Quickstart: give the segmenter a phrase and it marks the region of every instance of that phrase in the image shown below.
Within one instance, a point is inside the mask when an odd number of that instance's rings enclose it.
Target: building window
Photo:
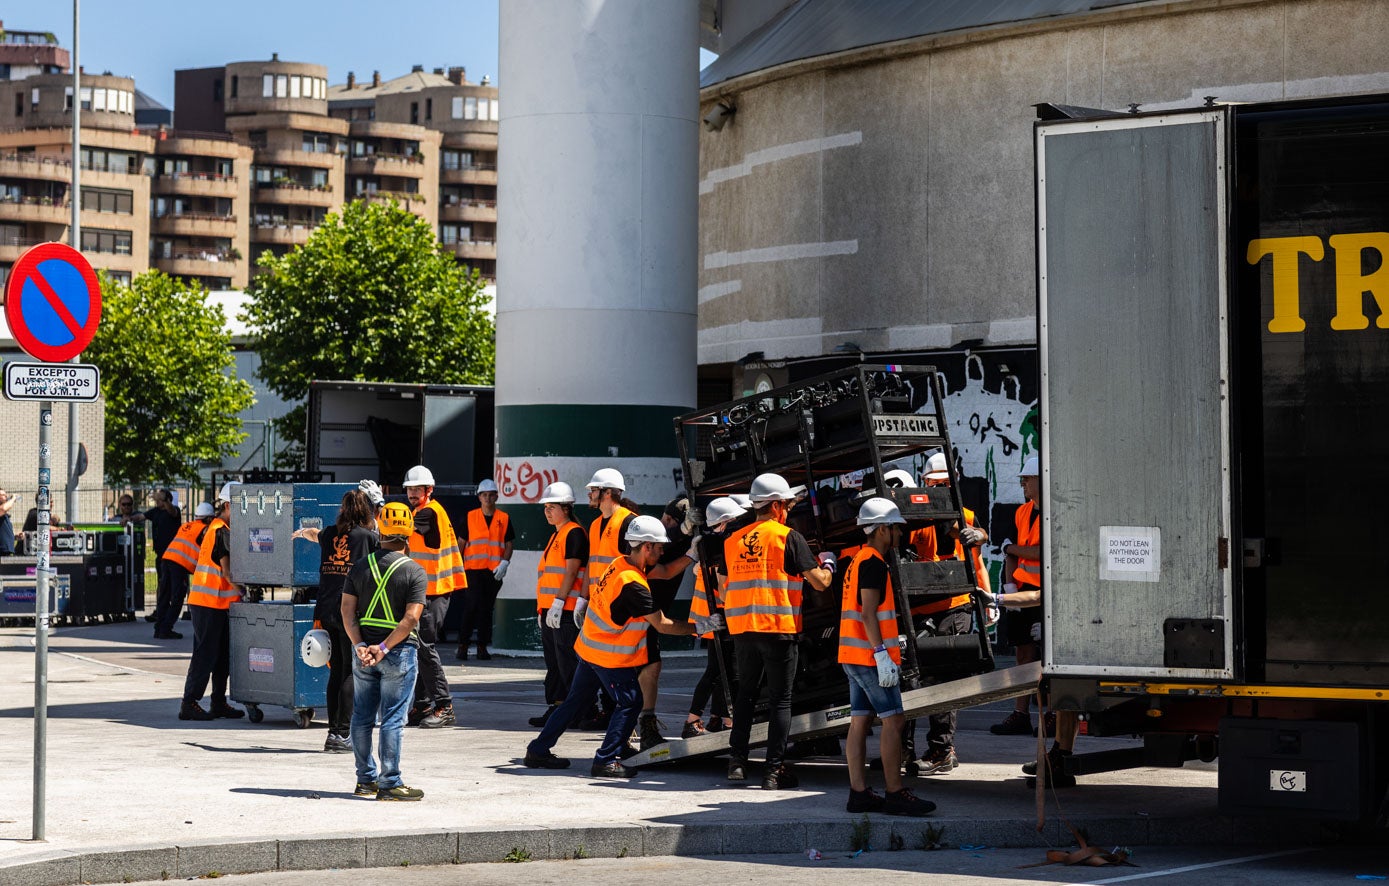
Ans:
[[[499,120],[499,103],[497,99],[492,99],[490,103],[490,120],[495,122]]]
[[[131,233],[127,231],[104,230],[98,229],[83,229],[81,238],[83,251],[123,255],[131,255]]]
[[[297,99],[301,97],[301,77],[297,76],[289,76],[289,98]]]
[[[417,125],[419,122],[419,111],[418,102],[410,102],[410,123]]]
[[[274,75],[270,74],[263,74],[262,81],[262,97],[273,97],[274,93]]]
[[[224,96],[224,82],[220,77],[213,80],[213,101],[217,103],[222,103]]]
[[[440,239],[443,244],[448,245],[452,245],[457,242],[458,234],[458,229],[456,225],[442,225],[440,228]]]
[[[426,98],[425,107],[425,120],[428,121],[432,120],[432,98]]]
[[[288,75],[280,74],[275,76],[275,97],[280,98],[286,98],[288,94]]]
[[[239,78],[236,74],[231,77],[231,88],[230,97],[236,98],[238,94]]]
[[[473,120],[477,119],[477,97],[469,96],[464,98],[465,111],[464,118],[468,120]]]
[[[331,148],[331,135],[324,133],[305,132],[303,136],[302,149],[307,152],[324,153],[330,152]]]
[[[464,105],[462,96],[456,96],[451,99],[451,115],[452,119],[462,119]]]
[[[132,276],[130,272],[114,271],[107,271],[108,276],[116,283],[127,287],[131,285],[132,280]]]
[[[22,117],[24,112],[24,97],[22,91],[15,93],[15,117]]]
[[[133,205],[132,192],[115,190],[92,188],[85,188],[81,190],[82,208],[86,210],[108,213],[116,213],[129,215],[133,213]]]

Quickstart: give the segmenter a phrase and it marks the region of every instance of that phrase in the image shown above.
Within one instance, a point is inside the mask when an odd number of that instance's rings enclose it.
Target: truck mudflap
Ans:
[[[1035,662],[903,692],[904,713],[911,719],[1024,695],[1036,691],[1041,677],[1041,663]],[[625,765],[637,767],[724,754],[729,751],[729,731],[670,741],[644,751],[624,761]],[[850,709],[847,703],[793,716],[788,737],[793,741],[847,733],[850,723]],[[750,747],[762,747],[767,741],[768,723],[760,722],[752,725]]]

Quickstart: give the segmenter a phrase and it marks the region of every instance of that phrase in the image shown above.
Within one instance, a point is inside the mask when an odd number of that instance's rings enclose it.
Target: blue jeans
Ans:
[[[875,715],[882,718],[903,714],[903,705],[899,686],[882,687],[879,683],[877,667],[845,663],[841,665],[848,679],[849,685],[851,717],[871,717]]]
[[[354,753],[358,783],[376,782],[380,790],[401,786],[400,765],[401,736],[413,695],[418,665],[418,650],[414,645],[402,644],[390,651],[380,663],[369,667],[353,656],[353,711],[350,731]],[[379,747],[380,771],[372,755],[372,736],[379,709],[381,719]]]
[[[638,668],[630,667],[609,669],[596,666],[580,658],[572,679],[568,696],[550,715],[540,735],[528,745],[528,754],[541,754],[551,751],[558,740],[575,718],[590,709],[600,686],[606,689],[616,702],[605,737],[595,755],[593,763],[600,766],[617,760],[635,726],[641,710],[642,696],[637,677]]]

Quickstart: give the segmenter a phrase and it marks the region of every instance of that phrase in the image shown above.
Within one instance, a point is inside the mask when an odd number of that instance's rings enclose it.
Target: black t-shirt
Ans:
[[[0,555],[8,555],[14,553],[14,544],[15,538],[12,519],[9,513],[0,514]]]
[[[342,591],[353,564],[376,548],[379,539],[374,531],[360,526],[351,526],[346,534],[339,534],[337,524],[332,524],[319,533],[320,555],[320,578],[318,596],[315,611],[315,618],[323,622],[337,624],[341,623],[340,604]]]
[[[810,570],[819,568],[820,564],[811,550],[807,541],[803,535],[796,530],[790,530],[786,538],[783,569],[787,573],[791,575],[801,575]]]
[[[403,618],[408,604],[425,603],[428,580],[424,569],[401,552],[384,550],[378,547],[370,553],[375,557],[379,573],[384,574],[396,560],[404,558],[405,562],[395,570],[386,582],[386,595],[390,605],[390,613],[398,622]],[[365,616],[376,591],[376,583],[371,573],[369,557],[362,557],[351,567],[342,593],[356,598],[356,612],[359,620]],[[373,645],[383,642],[394,629],[362,624],[359,628],[364,641]],[[419,645],[415,631],[404,642],[412,645]],[[378,606],[373,616],[385,616]]]
[[[875,589],[883,593],[887,587],[889,574],[886,562],[876,557],[869,557],[860,562],[858,569],[858,577],[857,586],[860,592],[858,602],[862,606],[861,590],[865,588]]]
[[[441,547],[441,535],[435,510],[427,505],[414,512],[414,530],[421,535],[426,546],[432,549],[437,549]]]
[[[564,559],[576,559],[580,561],[581,566],[586,566],[589,558],[589,544],[586,531],[579,525],[566,535]]]
[[[214,564],[220,565],[222,558],[230,558],[230,531],[228,527],[224,525],[217,529],[211,554],[211,557]]]
[[[680,573],[671,578],[665,579],[648,578],[656,608],[664,612],[672,605],[684,579],[684,574]],[[691,539],[675,530],[668,529],[667,534],[672,540],[665,545],[657,564],[667,564],[686,555],[690,547]]]
[[[651,592],[644,586],[636,582],[627,582],[609,607],[613,626],[621,627],[634,618],[641,618],[657,611]]]
[[[159,507],[154,507],[144,513],[146,520],[150,527],[150,535],[152,544],[157,556],[162,556],[182,525],[181,512],[176,508],[171,512]]]

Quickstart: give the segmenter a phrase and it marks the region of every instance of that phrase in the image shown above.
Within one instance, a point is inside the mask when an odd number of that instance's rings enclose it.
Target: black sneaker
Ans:
[[[487,648],[483,646],[479,646],[477,653],[477,659],[480,661],[488,661],[492,660],[492,655]]]
[[[1030,736],[1034,735],[1033,727],[1031,721],[1030,716],[1015,709],[1001,722],[990,726],[990,733],[996,735],[1023,735]]]
[[[526,768],[539,769],[566,769],[570,767],[570,760],[556,756],[552,751],[537,754],[528,751],[525,755],[523,761]]]
[[[655,715],[642,715],[639,719],[638,731],[640,738],[640,750],[644,751],[667,742],[661,734],[662,725]]]
[[[325,740],[324,751],[331,753],[350,753],[354,750],[350,739],[346,736],[341,736],[334,733],[330,732]]]
[[[883,797],[873,792],[871,788],[861,791],[856,791],[851,788],[849,792],[849,798],[846,804],[846,811],[853,813],[861,813],[882,811],[885,801]]]
[[[235,708],[223,701],[213,701],[210,706],[210,712],[215,718],[234,719],[239,719],[246,716],[244,710]]]
[[[681,739],[690,739],[707,733],[707,730],[702,722],[698,719],[691,721],[687,721],[682,729]]]
[[[886,794],[882,810],[885,814],[894,815],[920,817],[931,814],[936,808],[936,804],[930,801],[920,799],[907,787],[900,790]]]
[[[355,787],[354,794],[358,796],[375,796],[378,791],[378,784],[375,780],[371,782],[358,782]]]
[[[209,721],[217,719],[215,715],[203,709],[198,703],[185,701],[181,705],[178,717],[179,720],[190,721]]]
[[[925,775],[946,774],[959,766],[958,759],[953,747],[947,747],[931,753],[917,764],[917,774]]]
[[[727,779],[730,781],[736,781],[740,782],[746,780],[746,775],[747,761],[739,759],[730,759],[727,771]]]
[[[468,657],[467,648],[462,645],[455,650],[455,658],[459,661],[467,661]]]
[[[1046,766],[1039,766],[1034,761],[1032,765],[1034,778],[1028,780],[1030,786],[1035,786],[1035,778],[1040,778],[1044,786],[1059,788],[1075,787],[1077,783],[1076,776],[1066,771],[1066,758],[1071,756],[1070,752],[1062,751],[1058,746],[1053,746],[1045,756]]]
[[[602,765],[596,763],[591,766],[590,775],[596,778],[614,778],[629,779],[635,777],[638,773],[637,769],[628,767],[617,761],[613,761]]]
[[[548,706],[546,710],[541,714],[537,716],[527,719],[530,726],[537,727],[544,727],[548,721],[548,719],[558,707],[557,703]]]
[[[799,786],[799,778],[787,767],[782,765],[768,771],[763,775],[762,790],[779,790],[794,789]]]
[[[710,733],[715,733],[724,731],[727,727],[723,721],[723,718],[715,716],[710,718],[705,727],[706,731]]]
[[[437,708],[419,722],[419,727],[425,729],[440,728],[457,724],[452,705],[441,708]]]
[[[422,799],[425,793],[421,790],[402,785],[387,789],[378,789],[376,795],[377,801],[418,801]]]
[[[412,727],[419,726],[422,721],[434,713],[432,708],[424,708],[412,707],[407,716],[407,726]]]
[[[183,634],[170,630],[171,631],[157,632],[153,635],[155,639],[172,640],[179,640],[183,639]]]

